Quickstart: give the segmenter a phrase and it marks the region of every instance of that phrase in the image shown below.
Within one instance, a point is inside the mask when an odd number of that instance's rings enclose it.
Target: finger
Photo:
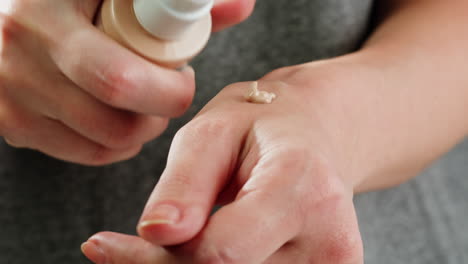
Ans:
[[[195,119],[178,132],[171,147],[166,168],[160,180],[150,198],[143,213],[138,229],[139,234],[145,239],[159,245],[170,245],[184,242],[195,236],[203,226],[211,211],[217,195],[223,187],[236,162],[244,131],[247,131],[246,122],[242,125],[236,124],[227,116],[213,113],[210,115],[206,114]]]
[[[106,104],[119,108],[136,112],[171,117],[182,115],[191,103],[194,94],[195,86],[193,69],[187,67],[181,72],[160,67],[149,62],[113,41],[91,25],[83,23],[77,25],[75,29],[59,39],[51,42],[50,53],[54,60],[65,75],[80,87]]]
[[[280,160],[270,159],[260,161],[251,172],[251,176],[242,189],[234,202],[223,207],[212,216],[203,231],[192,241],[187,246],[187,250],[195,254],[196,263],[262,263],[298,234],[303,222],[298,209],[299,198],[297,185],[302,183],[295,180],[301,178],[304,172],[287,164]]]
[[[50,118],[61,122],[79,134],[103,146],[114,149],[124,149],[143,144],[153,139],[162,133],[168,125],[168,119],[143,115],[117,109],[104,104],[88,94],[72,83],[64,77],[54,77],[54,80],[45,79],[40,76],[36,78],[34,83],[28,83],[18,86],[20,91],[24,91],[28,86],[30,91],[14,95],[15,99],[28,107],[29,110],[40,113]]]
[[[141,149],[141,145],[134,146],[129,148],[116,151],[95,143],[81,136],[59,122],[27,113],[28,112],[15,111],[15,113],[3,118],[5,122],[2,128],[6,141],[11,145],[15,147],[25,147],[35,149],[54,157],[63,160],[86,165],[101,165],[128,159],[138,153]]]
[[[255,0],[216,0],[213,8],[211,13],[213,22],[213,31],[219,31],[221,30],[239,23],[243,21],[249,17],[253,10],[255,5]]]
[[[176,257],[166,250],[161,247],[156,246],[138,237],[109,232],[102,232],[93,236],[86,242],[82,244],[81,249],[84,255],[93,262],[99,264],[103,263],[122,264],[153,264],[157,263],[172,264],[181,264],[181,262],[177,261]]]
[[[55,91],[45,99],[51,102],[46,104],[41,104],[42,110],[47,116],[60,121],[83,136],[93,141],[112,149],[123,149],[143,144],[157,137],[167,128],[168,120],[163,118],[134,113],[113,108],[100,102],[70,83],[64,85]]]

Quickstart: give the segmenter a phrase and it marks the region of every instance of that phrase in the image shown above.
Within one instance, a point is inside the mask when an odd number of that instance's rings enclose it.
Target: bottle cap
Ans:
[[[133,5],[135,16],[143,28],[151,34],[159,38],[166,40],[179,40],[184,34],[193,24],[209,14],[214,3],[214,0],[134,0]]]

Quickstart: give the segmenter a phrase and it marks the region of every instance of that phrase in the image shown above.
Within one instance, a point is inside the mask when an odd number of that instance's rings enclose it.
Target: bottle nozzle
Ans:
[[[213,5],[213,0],[134,0],[133,4],[136,17],[142,26],[150,33],[159,38],[167,40],[178,40],[190,26],[207,15],[208,15]]]
[[[166,5],[180,12],[196,12],[201,8],[203,8],[210,4],[210,0],[180,0],[176,1],[172,0],[161,0],[164,1]]]

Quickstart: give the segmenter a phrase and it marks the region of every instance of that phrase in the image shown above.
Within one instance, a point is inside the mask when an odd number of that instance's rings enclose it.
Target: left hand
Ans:
[[[251,83],[239,83],[228,86],[214,99],[189,123],[177,133],[172,145],[167,166],[145,209],[138,230],[142,238],[106,232],[95,235],[83,247],[84,254],[99,264],[99,257],[107,259],[106,263],[121,264],[190,263],[200,264],[211,263],[313,263],[354,264],[363,263],[362,243],[352,199],[354,184],[349,159],[358,153],[357,149],[348,149],[344,143],[355,139],[352,130],[347,131],[343,124],[353,125],[352,120],[346,120],[346,111],[337,91],[353,84],[341,68],[321,62],[280,69],[259,80],[259,89],[276,93],[277,99],[271,104],[260,105],[247,103],[243,97]],[[215,203],[224,204],[222,208],[210,217],[211,211]],[[93,246],[99,246],[101,254],[95,250]]]

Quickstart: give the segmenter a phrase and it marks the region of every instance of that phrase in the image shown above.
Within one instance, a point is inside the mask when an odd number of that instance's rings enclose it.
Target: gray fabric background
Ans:
[[[173,121],[169,129],[163,136],[147,145],[139,156],[129,161],[99,168],[92,168],[69,164],[49,158],[37,152],[10,148],[0,140],[0,264],[59,263],[88,263],[79,251],[80,244],[96,231],[106,230],[133,233],[139,216],[147,198],[165,165],[165,158],[173,135],[178,128],[184,124],[213,96],[224,86],[233,82],[255,79],[276,68],[347,53],[357,48],[366,35],[373,0],[259,0],[254,15],[244,24],[214,36],[205,51],[192,63],[197,71],[198,92],[193,105],[185,117]],[[468,263],[468,199],[467,195],[468,187],[468,143],[466,141],[413,181],[391,190],[361,195],[355,199],[365,246],[366,262],[372,264],[414,263],[455,264]]]

